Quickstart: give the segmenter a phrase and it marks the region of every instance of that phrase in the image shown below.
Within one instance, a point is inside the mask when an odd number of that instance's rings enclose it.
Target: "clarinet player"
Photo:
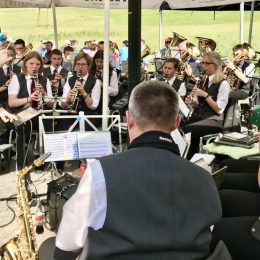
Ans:
[[[194,96],[194,100],[192,102],[186,99],[186,102],[190,104],[193,107],[194,111],[191,117],[188,121],[184,123],[183,129],[185,133],[191,132],[191,145],[189,153],[188,158],[192,157],[194,153],[198,152],[200,137],[205,135],[210,134],[221,132],[223,128],[224,116],[224,112],[228,102],[230,87],[227,81],[223,77],[221,58],[219,54],[215,52],[211,51],[205,54],[202,58],[202,62],[201,62],[205,77],[204,81],[202,81],[202,85],[200,88],[196,87],[192,89],[192,95]]]

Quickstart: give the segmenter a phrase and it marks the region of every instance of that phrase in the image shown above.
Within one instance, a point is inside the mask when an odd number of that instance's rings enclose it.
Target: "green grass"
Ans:
[[[214,19],[214,11],[163,11],[163,39],[167,36],[171,36],[173,31],[177,32],[186,37],[190,41],[197,45],[197,41],[195,36],[200,36],[212,38],[217,42],[217,51],[223,56],[231,56],[231,47],[239,42],[239,11],[217,11]],[[23,38],[28,42],[32,42],[35,47],[38,47],[41,39],[54,39],[53,32],[52,17],[52,13],[51,9],[39,9],[35,8],[21,9],[4,9],[0,9],[1,25],[2,31],[7,32],[9,37],[14,39],[19,38]],[[94,39],[98,41],[103,39],[103,33],[104,29],[103,18],[104,13],[102,9],[70,8],[56,8],[58,29],[59,45],[63,43],[65,39],[78,39],[80,48],[83,45],[84,41]],[[159,47],[159,10],[142,10],[142,37],[146,42],[152,51],[157,51]],[[116,42],[121,46],[122,41],[128,38],[128,26],[127,22],[128,16],[128,10],[117,10],[115,9],[110,11],[110,39]],[[260,36],[259,32],[260,24],[260,12],[256,11],[254,15],[254,23],[252,44],[255,50],[260,51]],[[244,21],[244,41],[248,41],[248,37],[250,16],[250,12],[246,10]]]

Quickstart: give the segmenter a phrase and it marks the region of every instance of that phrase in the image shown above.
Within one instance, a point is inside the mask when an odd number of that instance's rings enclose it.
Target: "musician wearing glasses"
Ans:
[[[13,63],[15,56],[15,50],[13,46],[14,45],[9,45],[9,43],[5,43],[7,44],[3,44],[1,48],[6,49],[7,53],[7,54],[11,59],[3,65],[0,69],[0,104],[4,106],[2,107],[8,107],[8,87],[10,83],[12,76],[12,75],[20,73],[21,69],[18,65],[14,64]],[[7,50],[6,48],[7,46]]]
[[[160,55],[156,58],[158,58],[164,59],[170,56],[171,54],[170,46],[172,39],[172,37],[167,37],[165,40],[165,48],[161,49],[158,54]]]
[[[226,67],[224,70],[225,76],[230,84],[232,91],[230,94],[230,102],[234,103],[238,100],[244,99],[248,97],[250,93],[250,81],[255,72],[255,65],[249,61],[255,53],[251,55],[252,50],[254,52],[252,47],[245,43],[243,44],[239,44],[233,47],[232,52],[233,50],[233,61],[226,61]]]
[[[175,89],[175,91],[179,93],[180,96],[184,99],[184,98],[186,95],[186,90],[185,83],[179,79],[177,77],[179,70],[180,66],[180,62],[178,59],[174,58],[167,58],[163,66],[163,73],[165,78],[164,81]]]
[[[185,124],[183,129],[185,133],[191,132],[191,146],[189,156],[191,156],[198,151],[199,142],[201,136],[208,134],[217,133],[222,131],[224,118],[224,111],[227,105],[230,89],[228,82],[224,80],[223,76],[221,58],[219,54],[215,52],[211,51],[205,54],[202,58],[202,65],[205,76],[201,83],[203,84],[198,83],[198,86],[194,87],[192,90],[190,97],[186,99],[186,101],[190,107],[193,112],[189,120]]]
[[[17,39],[14,44],[16,53],[16,58],[15,56],[16,61],[15,64],[19,65],[17,66],[22,66],[23,60],[27,52],[26,46],[25,43],[26,42],[22,39]]]
[[[98,115],[99,111],[98,107],[100,103],[101,91],[101,81],[96,79],[92,74],[89,74],[89,69],[91,65],[91,59],[89,55],[85,53],[81,52],[76,55],[74,62],[75,68],[77,72],[74,76],[70,77],[64,86],[63,91],[63,97],[67,99],[61,102],[62,107],[66,109],[76,110],[75,112],[83,111],[87,115]],[[78,98],[76,107],[73,107],[76,96]],[[97,122],[100,120],[95,120],[93,121]]]
[[[66,82],[66,79],[68,75],[68,70],[67,70],[61,66],[62,62],[62,53],[59,49],[54,49],[50,54],[50,59],[51,63],[50,67],[46,68],[44,68],[43,73],[43,75],[47,77],[50,80],[53,93],[53,95],[57,95],[57,96],[61,97],[63,93],[63,88]]]

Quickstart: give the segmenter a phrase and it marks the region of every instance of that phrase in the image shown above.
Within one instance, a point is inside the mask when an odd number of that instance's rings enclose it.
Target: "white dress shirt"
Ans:
[[[8,90],[8,95],[12,94],[14,95],[18,95],[20,89],[20,85],[18,79],[16,75],[13,75],[13,76],[9,85]],[[33,93],[31,93],[31,89],[32,77],[30,75],[26,75],[25,77],[27,85],[27,89],[29,96]],[[49,79],[47,79],[46,89],[47,95],[48,97],[52,97],[52,91]],[[44,100],[46,102],[50,101],[50,99],[46,97]]]
[[[95,231],[103,227],[105,221],[107,209],[107,202],[106,187],[104,175],[100,162],[98,160],[94,160],[90,163],[88,165],[76,191],[70,199],[64,204],[62,218],[56,238],[56,246],[61,249],[67,251],[72,251],[84,247],[88,233],[88,228],[92,227]]]
[[[224,111],[228,103],[228,100],[230,91],[230,87],[229,83],[225,80],[223,80],[220,85],[217,96],[217,100],[216,102],[219,108],[223,111]],[[210,76],[209,77],[209,87],[208,85],[209,89],[212,84],[213,78],[214,78],[214,74]]]
[[[184,82],[182,82],[179,89],[178,90],[179,95],[182,96],[186,96],[186,87]],[[169,80],[165,80],[165,82],[168,82],[170,86],[172,86],[174,81],[175,81],[176,77],[175,75],[174,77],[173,77]]]
[[[98,106],[100,101],[101,93],[101,81],[97,79],[95,84],[90,94],[93,101],[92,105],[89,107],[88,108],[95,110]],[[62,97],[66,99],[69,92],[71,89],[68,81],[67,81],[63,88],[63,93]],[[84,86],[89,74],[88,74],[83,77],[82,76],[83,82],[82,81],[83,86]]]

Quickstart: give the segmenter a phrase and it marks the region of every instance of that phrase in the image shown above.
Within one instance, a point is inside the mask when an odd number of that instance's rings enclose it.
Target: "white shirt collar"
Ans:
[[[56,69],[58,70],[58,74],[61,70],[63,68],[60,66],[57,68],[52,65],[50,65],[50,70],[52,74],[55,68]]]
[[[176,78],[176,76],[173,76],[172,78],[168,80],[166,79],[165,78],[165,82],[168,82],[170,86],[171,85],[172,85]]]

